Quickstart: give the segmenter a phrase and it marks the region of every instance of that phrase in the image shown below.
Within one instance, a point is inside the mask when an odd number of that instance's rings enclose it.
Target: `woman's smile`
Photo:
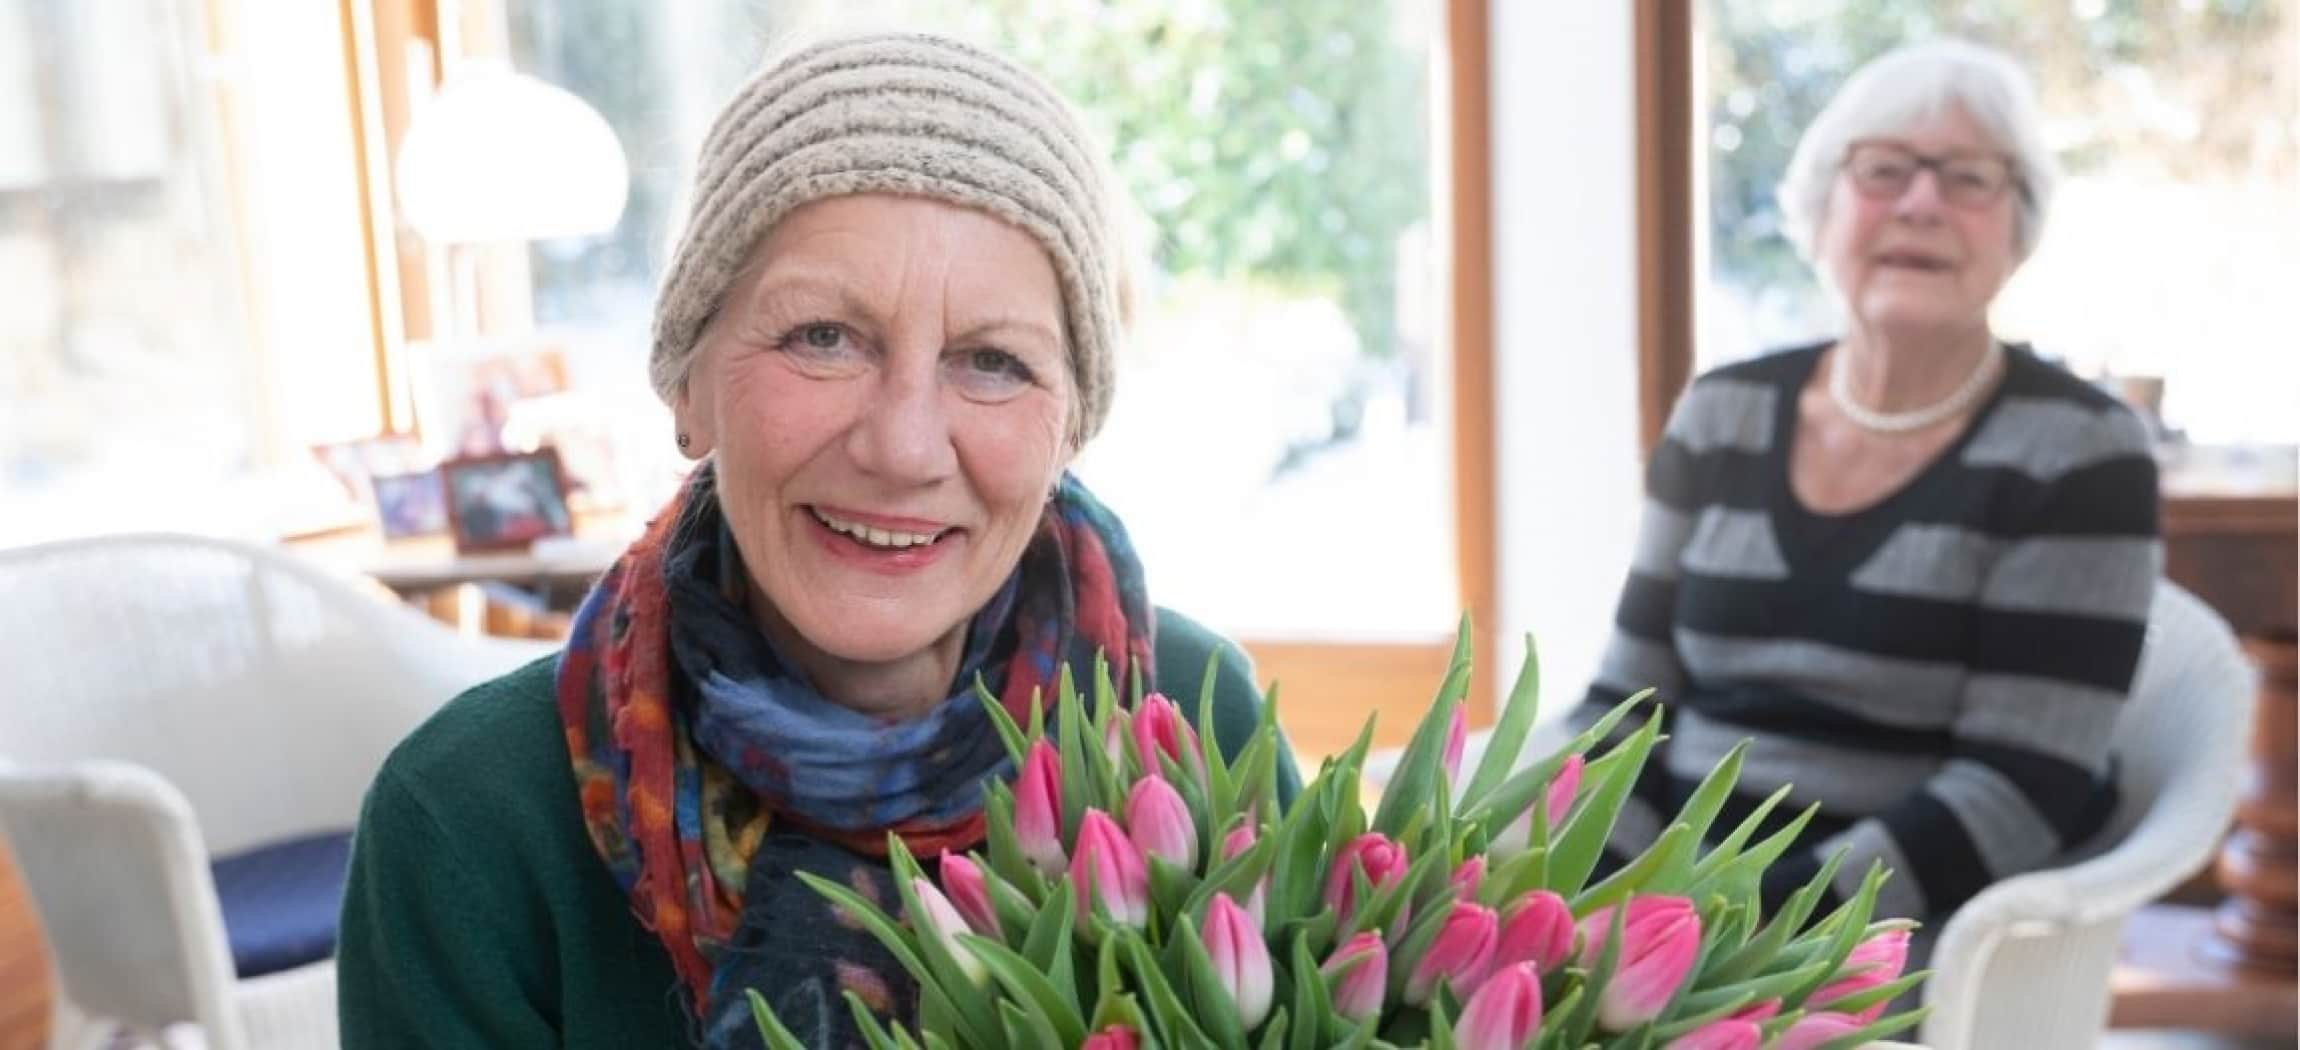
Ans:
[[[813,524],[811,531],[819,547],[843,564],[885,575],[906,575],[935,564],[965,540],[965,529],[920,519],[875,514],[816,504],[802,506],[801,514]]]

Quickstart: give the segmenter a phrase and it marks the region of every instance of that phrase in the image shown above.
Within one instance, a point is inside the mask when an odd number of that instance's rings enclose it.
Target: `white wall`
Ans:
[[[1632,5],[1624,3],[1528,3],[1496,0],[1490,15],[1498,539],[1503,665],[1514,675],[1523,632],[1532,631],[1542,653],[1544,715],[1561,712],[1578,700],[1596,666],[1631,550],[1640,488],[1636,409],[1636,244]]]

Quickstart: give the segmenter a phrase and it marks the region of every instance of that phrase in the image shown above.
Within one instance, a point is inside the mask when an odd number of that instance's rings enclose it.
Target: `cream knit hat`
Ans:
[[[875,192],[927,197],[985,211],[1035,236],[1054,264],[1064,302],[1070,362],[1079,403],[1069,432],[1075,448],[1098,431],[1107,415],[1125,294],[1117,230],[1103,166],[1075,114],[1051,88],[1003,58],[953,40],[917,34],[878,34],[837,39],[798,49],[753,77],[723,110],[705,139],[688,220],[657,300],[649,370],[654,389],[669,402],[687,380],[702,330],[751,250],[773,225],[798,206],[826,197]]]

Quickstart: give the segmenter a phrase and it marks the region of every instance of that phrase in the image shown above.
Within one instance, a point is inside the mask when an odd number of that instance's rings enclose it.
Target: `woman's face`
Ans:
[[[862,194],[815,201],[791,212],[764,238],[707,330],[676,412],[697,453],[716,451],[719,497],[776,639],[852,664],[891,664],[948,642],[954,654],[970,617],[991,598],[1017,564],[1068,457],[1067,422],[1074,405],[1057,280],[1049,258],[1032,236],[982,212],[919,198]]]
[[[2018,190],[2016,174],[1996,143],[1961,107],[1951,106],[1895,135],[1860,140],[1849,150],[1833,186],[1819,237],[1819,259],[1827,277],[1858,324],[1908,332],[1985,327],[1988,306],[2016,267],[2013,239]]]

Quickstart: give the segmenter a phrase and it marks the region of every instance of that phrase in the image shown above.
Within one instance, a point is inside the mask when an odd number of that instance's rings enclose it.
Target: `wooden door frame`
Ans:
[[[1696,34],[1694,0],[1636,0],[1633,29],[1636,122],[1638,385],[1640,452],[1648,457],[1658,442],[1676,399],[1691,379],[1696,302],[1695,226],[1703,212],[1694,196],[1697,141],[1694,134],[1693,57]]]

